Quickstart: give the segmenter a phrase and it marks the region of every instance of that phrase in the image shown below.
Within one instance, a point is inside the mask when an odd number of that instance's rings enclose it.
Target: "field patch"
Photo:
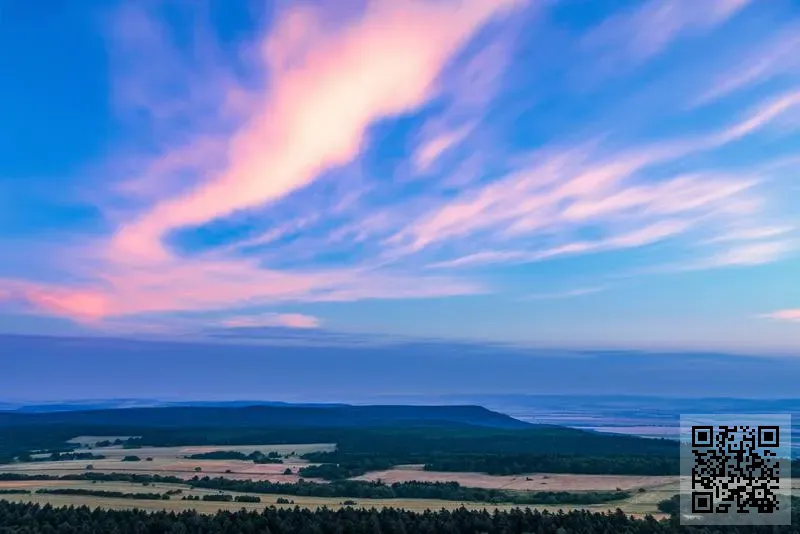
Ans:
[[[0,472],[53,475],[58,476],[85,472],[90,464],[93,472],[112,473],[155,474],[189,479],[195,476],[223,477],[242,480],[249,479],[276,482],[297,482],[300,477],[296,474],[300,468],[311,464],[298,456],[310,452],[327,452],[335,450],[335,444],[329,443],[312,444],[260,445],[229,446],[223,445],[175,447],[145,447],[134,449],[125,449],[117,446],[89,449],[93,454],[104,455],[104,459],[29,462],[0,465]],[[275,452],[282,455],[297,454],[283,459],[283,464],[256,464],[250,461],[234,460],[201,460],[184,458],[189,455],[210,452],[218,450],[235,451],[248,454],[254,451]],[[137,456],[141,461],[121,461],[125,456]],[[109,438],[107,436],[80,436],[81,439]],[[293,474],[283,474],[289,468]]]
[[[79,473],[90,472],[86,468],[89,463],[93,466],[91,472],[110,473],[146,474],[177,477],[189,480],[195,476],[223,477],[240,480],[249,479],[276,482],[297,482],[300,477],[296,474],[299,468],[310,464],[305,463],[263,464],[233,460],[213,461],[203,461],[183,459],[166,459],[162,458],[151,461],[125,462],[117,460],[68,461],[58,462],[42,462],[0,465],[0,472],[60,476]],[[283,474],[287,468],[293,472],[289,475]],[[199,467],[200,471],[195,470]]]
[[[322,507],[336,509],[341,508],[344,501],[355,501],[354,507],[379,509],[389,507],[417,511],[466,508],[473,510],[505,510],[527,507],[514,505],[427,499],[378,499],[335,497],[315,497],[288,495],[227,492],[200,488],[192,489],[186,485],[155,483],[144,486],[140,484],[121,482],[56,481],[31,481],[35,483],[23,487],[33,492],[27,495],[2,495],[0,499],[21,502],[30,502],[60,506],[85,506],[112,509],[140,509],[152,511],[173,511],[196,510],[202,513],[214,513],[220,510],[259,510],[272,506],[292,508],[296,506],[313,510]],[[172,496],[170,500],[148,500],[76,495],[36,494],[38,488],[66,487],[76,489],[115,491],[126,493],[151,492],[160,493],[180,489],[182,493]],[[549,506],[531,505],[531,509],[548,510],[553,512],[583,509],[598,512],[613,511],[620,508],[628,514],[641,515],[656,512],[656,502],[635,502],[621,501],[616,503],[580,506]],[[261,497],[261,503],[226,502],[181,500],[185,495],[199,496],[222,493],[233,495],[248,495]],[[0,489],[17,487],[8,482],[0,482]],[[277,504],[278,499],[284,499],[286,504]]]
[[[622,490],[637,490],[641,488],[655,487],[678,482],[678,477],[662,476],[596,475],[549,474],[511,475],[499,476],[482,473],[463,473],[426,471],[420,466],[410,466],[406,465],[387,470],[371,472],[351,480],[379,481],[389,484],[400,482],[420,481],[431,482],[458,482],[461,486],[513,490],[552,491],[613,491],[618,488]]]

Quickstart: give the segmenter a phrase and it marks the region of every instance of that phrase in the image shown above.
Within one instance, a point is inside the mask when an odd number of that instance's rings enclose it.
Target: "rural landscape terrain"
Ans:
[[[412,510],[458,509],[509,509],[525,505],[548,510],[586,509],[600,511],[621,509],[633,515],[664,515],[658,504],[677,493],[677,449],[675,441],[598,434],[562,427],[533,425],[475,406],[410,406],[285,405],[225,408],[177,407],[45,412],[0,412],[0,490],[6,500],[25,502],[164,510],[260,509],[267,505],[338,508],[343,506],[402,508]]]
[[[0,534],[800,534],[800,0],[0,0]]]
[[[679,490],[678,441],[593,432],[552,425],[534,425],[476,406],[375,406],[279,404],[229,407],[196,406],[78,410],[59,408],[0,412],[0,494],[9,502],[98,507],[112,509],[213,512],[271,508],[338,509],[342,508],[425,510],[509,510],[529,508],[552,512],[563,511],[623,512],[627,516],[665,518],[674,510],[670,503]]]

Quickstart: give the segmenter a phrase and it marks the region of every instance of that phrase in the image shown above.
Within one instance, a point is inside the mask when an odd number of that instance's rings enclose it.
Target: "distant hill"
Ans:
[[[28,413],[44,413],[68,411],[107,410],[126,408],[186,407],[238,407],[261,406],[289,406],[312,407],[328,407],[345,406],[345,404],[337,403],[324,404],[320,403],[290,403],[278,401],[256,401],[246,400],[224,401],[165,401],[154,399],[102,399],[98,400],[87,400],[67,402],[47,402],[32,404],[18,403],[14,404],[8,403],[0,403],[0,411],[12,411]]]
[[[336,405],[301,405],[280,404],[274,405],[240,406],[178,406],[113,409],[65,410],[63,405],[55,407],[57,411],[12,411],[0,412],[0,427],[67,425],[85,427],[90,426],[141,427],[243,427],[264,428],[271,427],[294,428],[363,428],[431,426],[470,426],[510,430],[531,428],[531,425],[508,416],[479,406],[468,405],[456,406],[415,406],[393,405],[371,406]]]

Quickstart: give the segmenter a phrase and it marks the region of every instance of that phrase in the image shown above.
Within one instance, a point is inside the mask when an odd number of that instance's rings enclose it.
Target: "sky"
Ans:
[[[800,6],[794,0],[605,0],[307,0],[270,2],[55,0],[44,10],[34,2],[4,2],[0,18],[0,333],[197,337],[223,331],[290,331],[316,339],[338,333],[562,347],[732,351],[800,356]]]

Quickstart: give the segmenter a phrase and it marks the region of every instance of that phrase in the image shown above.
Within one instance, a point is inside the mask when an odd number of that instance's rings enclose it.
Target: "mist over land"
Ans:
[[[796,399],[796,379],[800,374],[800,359],[791,357],[747,356],[705,352],[581,351],[534,349],[494,344],[402,340],[380,345],[342,345],[312,346],[239,342],[211,343],[200,341],[184,342],[95,337],[61,337],[2,335],[0,341],[4,372],[0,374],[0,388],[5,402],[33,402],[123,398],[173,400],[262,400],[296,402],[371,402],[377,399],[414,398],[424,401],[453,395],[476,400],[484,396],[564,395],[569,396],[634,396],[696,399],[707,398],[774,399]]]

